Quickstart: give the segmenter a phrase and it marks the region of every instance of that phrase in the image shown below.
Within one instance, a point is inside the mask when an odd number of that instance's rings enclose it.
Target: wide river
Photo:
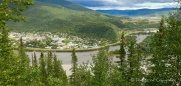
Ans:
[[[55,52],[55,55],[56,53],[58,59],[62,61],[63,65],[62,65],[64,69],[65,71],[66,69],[66,74],[69,75],[72,73],[68,70],[71,68],[71,52]],[[78,59],[78,63],[81,64],[81,63],[89,61],[89,63],[92,63],[92,55],[95,55],[99,52],[96,50],[94,51],[79,52],[76,52],[76,55]],[[140,35],[136,37],[138,38],[136,40],[138,41],[135,43],[139,43],[141,42],[148,36],[150,35]],[[109,51],[114,51],[112,50],[120,49],[120,46],[118,45],[116,46],[110,46]],[[30,61],[33,53],[33,52],[27,52],[27,53],[30,58]],[[40,52],[36,52],[36,54],[39,60],[40,54]],[[113,58],[113,61],[118,60],[117,58]],[[47,53],[45,52],[44,54],[46,55]]]
[[[95,51],[91,51],[81,52],[76,52],[77,57],[78,59],[78,63],[87,62],[88,60],[91,64],[92,62],[92,55],[96,55],[98,52],[96,49]],[[56,52],[57,58],[62,61],[63,64],[70,64],[71,62],[71,52]],[[137,43],[139,43],[143,41],[147,36],[150,36],[148,35],[138,35],[136,41],[137,39]],[[120,46],[118,45],[116,46],[110,46],[109,51],[112,51],[120,48]],[[28,56],[31,57],[32,57],[33,52],[27,52]],[[40,54],[40,52],[36,52],[37,57],[39,58]],[[45,56],[47,54],[45,51]]]

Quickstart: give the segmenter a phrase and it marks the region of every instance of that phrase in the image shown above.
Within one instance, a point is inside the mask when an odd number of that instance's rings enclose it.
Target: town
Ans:
[[[47,49],[51,49],[68,50],[73,48],[80,49],[97,48],[99,44],[100,46],[101,44],[101,42],[96,40],[86,40],[76,36],[72,36],[65,34],[67,33],[62,33],[56,32],[58,33],[44,32],[35,32],[29,33],[31,32],[26,33],[24,32],[20,33],[16,32],[12,32],[9,34],[9,38],[10,38],[14,41],[13,44],[13,45],[17,45],[21,37],[23,42],[25,46],[25,47],[30,48],[36,48]]]

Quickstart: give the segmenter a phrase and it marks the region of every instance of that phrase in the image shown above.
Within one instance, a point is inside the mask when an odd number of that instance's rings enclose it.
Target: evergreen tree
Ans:
[[[32,55],[32,66],[30,66],[28,73],[29,71],[29,75],[26,77],[28,77],[30,81],[31,82],[26,85],[28,86],[40,86],[44,85],[44,84],[41,79],[41,73],[40,75],[41,72],[39,68],[40,68],[40,66],[37,61],[36,53],[34,52]]]
[[[128,42],[128,54],[127,65],[128,63],[126,70],[125,77],[126,77],[125,79],[127,83],[126,85],[129,86],[139,86],[143,83],[141,81],[143,77],[143,70],[141,70],[141,64],[142,58],[139,46],[137,44],[136,46],[136,41],[137,40],[133,39],[132,40]]]
[[[153,39],[152,45],[154,50],[153,55],[154,56],[150,59],[151,63],[150,65],[154,65],[154,67],[151,67],[151,72],[147,79],[151,81],[146,83],[152,85],[153,85],[153,84],[158,86],[163,85],[161,86],[166,85],[170,85],[166,82],[162,82],[164,83],[156,81],[157,80],[162,80],[167,79],[167,77],[168,75],[164,73],[166,66],[167,62],[165,61],[169,59],[164,57],[166,57],[166,51],[165,53],[166,47],[163,45],[165,45],[164,42],[165,38],[165,34],[164,27],[165,29],[164,22],[164,18],[162,18],[160,23],[159,30],[154,36]],[[150,80],[153,80],[154,81],[152,81]]]
[[[45,86],[46,84],[47,74],[45,60],[44,61],[44,56],[43,52],[41,52],[40,59],[39,58],[40,64],[39,62],[40,66],[39,65],[40,73],[41,81]]]
[[[8,32],[10,31],[3,29],[2,30],[2,34],[0,34],[0,66],[1,64],[0,71],[0,85],[4,86],[5,85],[15,85],[18,83],[16,83],[17,81],[13,80],[17,77],[15,76],[20,74],[17,74],[18,68],[16,67],[17,65],[18,60],[17,59],[17,55],[14,54],[12,44],[9,38],[8,37]]]
[[[93,86],[110,86],[111,82],[110,79],[111,75],[110,77],[110,73],[112,70],[112,60],[109,56],[108,58],[108,50],[104,49],[100,49],[97,55],[98,56],[93,56],[93,67],[91,69],[93,73]]]
[[[177,11],[176,13],[170,14],[169,18],[167,20],[166,18],[167,25],[165,29],[165,33],[166,35],[165,39],[166,45],[165,45],[167,49],[166,48],[166,52],[165,50],[168,59],[167,60],[167,65],[166,65],[168,69],[170,76],[168,77],[175,80],[171,82],[173,83],[171,84],[180,86],[181,84],[181,75],[180,77],[181,71],[181,48],[180,50],[181,44],[180,45],[181,41],[181,39],[180,41],[181,35],[180,36],[181,30],[181,26],[180,28],[181,22],[181,6],[180,7]],[[179,1],[179,5],[181,5],[181,4]]]
[[[53,74],[53,66],[52,59],[53,61],[53,56],[51,51],[48,52],[47,65],[47,74],[48,76],[52,76]]]
[[[118,62],[120,66],[124,66],[123,65],[125,58],[126,53],[125,48],[125,42],[124,31],[122,31],[122,33],[120,43],[120,58],[119,56],[120,62]]]
[[[90,66],[88,63],[83,63],[81,64],[80,64],[77,71],[77,75],[80,82],[79,81],[79,86],[92,86],[92,76]]]
[[[34,55],[32,53],[31,55],[31,64],[33,67],[34,62],[33,64],[34,59]]]
[[[116,65],[112,65],[112,71],[108,74],[111,74],[108,76],[110,76],[109,80],[110,78],[110,85],[108,86],[126,86],[123,84],[125,84],[123,79],[122,76],[122,72],[121,72],[119,67]]]
[[[123,86],[127,84],[127,75],[126,77],[127,71],[127,69],[128,65],[127,67],[126,56],[126,50],[125,52],[126,44],[124,35],[124,31],[123,31],[121,36],[120,45],[120,56],[116,57],[119,58],[120,61],[117,61],[118,65],[118,69],[119,73],[118,74],[122,73],[121,74],[121,77],[122,81],[119,81],[121,84]]]
[[[18,82],[16,83],[19,85],[24,85],[28,83],[29,83],[29,78],[27,77],[29,74],[29,67],[30,61],[24,49],[24,45],[21,37],[20,39],[20,43],[18,49],[18,53],[17,64],[19,76],[17,79]]]
[[[78,86],[79,82],[78,83],[79,79],[78,81],[77,70],[78,66],[77,61],[77,57],[75,53],[75,49],[73,49],[72,53],[71,57],[72,55],[72,59],[71,62],[72,66],[70,70],[72,73],[70,76],[70,82],[71,86]]]
[[[11,85],[17,86],[20,85],[24,85],[23,83],[27,82],[25,81],[21,81],[27,76],[21,75],[24,74],[20,71],[17,71],[21,68],[25,67],[24,65],[20,65],[25,63],[19,62],[21,61],[17,55],[13,52],[13,49],[12,44],[9,38],[8,39],[9,31],[5,28],[7,28],[7,26],[6,22],[11,20],[15,21],[24,20],[24,17],[22,15],[22,11],[26,8],[31,4],[33,3],[33,0],[28,0],[24,1],[16,0],[17,1],[11,0],[2,0],[0,3],[0,32],[1,30],[2,34],[0,34],[0,66],[1,64],[0,71],[0,85],[4,86]],[[22,54],[24,54],[23,52]],[[22,64],[19,64],[20,63]]]
[[[38,67],[37,59],[36,54],[34,51],[33,58],[33,66]]]
[[[58,80],[62,82],[60,85],[61,86],[66,86],[68,81],[67,78],[66,72],[64,71],[62,66],[62,62],[58,60],[57,59],[56,55],[54,53],[53,64],[53,70],[54,74],[53,77],[58,79]]]
[[[175,86],[177,85],[180,86],[181,76],[180,78],[180,73],[181,67],[180,69],[181,61],[181,53],[180,49],[181,45],[180,46],[181,40],[180,41],[181,35],[179,35],[181,32],[181,27],[180,29],[181,21],[181,11],[180,7],[175,13],[171,13],[167,19],[166,17],[166,26],[164,23],[162,18],[160,25],[159,30],[153,38],[153,44],[152,42],[154,49],[154,54],[150,61],[152,66],[151,67],[151,72],[149,76],[148,75],[148,79],[152,79],[154,81],[146,83],[149,85],[162,86],[174,85]]]
[[[25,51],[24,46],[22,39],[22,36],[20,39],[20,44],[18,48],[19,55],[20,61],[21,59],[21,64],[24,65],[29,65],[29,61],[30,62],[28,57]]]

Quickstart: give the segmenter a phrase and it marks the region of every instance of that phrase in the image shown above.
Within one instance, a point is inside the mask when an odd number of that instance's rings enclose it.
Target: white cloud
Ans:
[[[86,2],[90,2],[87,4],[91,4],[91,1],[94,1],[94,3],[99,2],[100,4],[100,6],[85,6],[87,7],[94,10],[107,10],[116,9],[120,10],[133,9],[131,10],[138,9],[146,8],[150,9],[165,8],[170,8],[179,6],[176,4],[178,3],[173,1],[175,0],[71,0],[69,1],[74,1],[74,2],[78,1],[81,2],[79,1]]]
[[[170,3],[153,3],[148,2],[144,3],[139,4],[141,3],[138,4],[126,5],[109,5],[94,7],[87,7],[94,10],[110,10],[114,9],[121,10],[133,10],[147,8],[147,9],[151,9],[166,8],[172,8],[177,6],[177,3],[174,2]]]

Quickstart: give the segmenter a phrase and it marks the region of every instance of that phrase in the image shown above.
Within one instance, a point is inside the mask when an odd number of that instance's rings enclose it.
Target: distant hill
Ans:
[[[115,41],[117,38],[117,36],[116,31],[126,27],[122,22],[120,17],[116,17],[99,13],[94,11],[86,11],[74,10],[66,8],[64,6],[53,4],[45,3],[36,1],[34,4],[24,11],[24,14],[26,18],[28,21],[28,23],[20,22],[8,22],[9,26],[9,28],[13,28],[14,31],[40,31],[61,32],[65,32],[72,35],[76,35],[81,36],[85,38],[85,37],[97,39],[106,39],[111,41]]]
[[[96,10],[99,12],[113,15],[118,16],[130,17],[143,16],[148,16],[157,17],[161,16],[161,15],[169,12],[175,10],[172,8],[163,8],[159,9],[145,9],[131,10]]]
[[[85,11],[92,11],[92,10],[84,7],[80,5],[76,4],[75,3],[64,0],[35,0],[38,1],[48,3],[60,5],[63,7],[74,10]]]

